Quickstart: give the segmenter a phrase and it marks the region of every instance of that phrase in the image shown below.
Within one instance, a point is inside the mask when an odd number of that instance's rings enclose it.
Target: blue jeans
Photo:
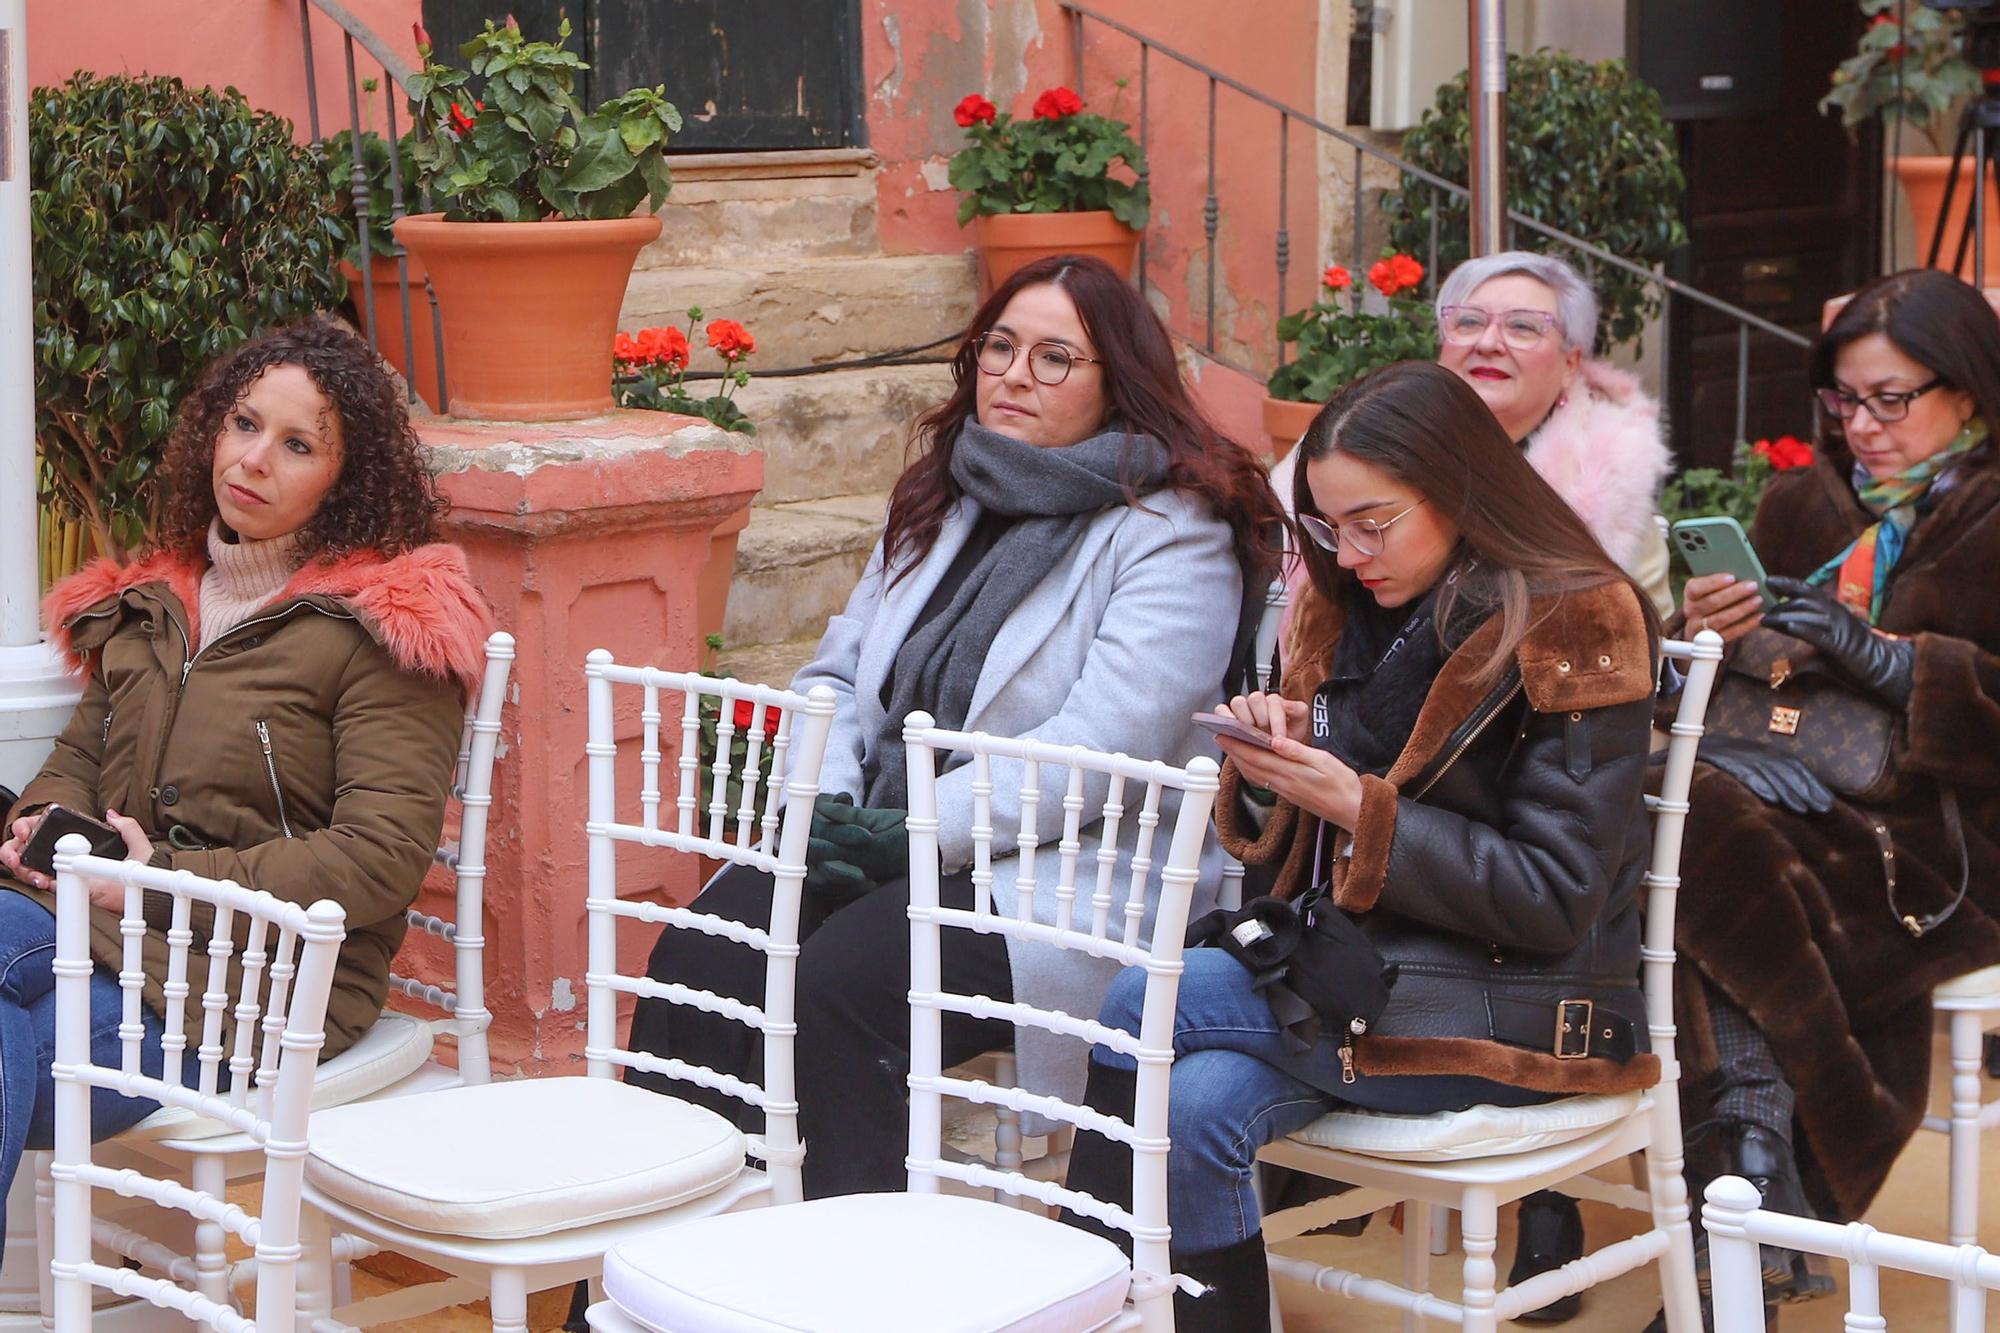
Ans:
[[[54,916],[32,899],[14,890],[0,890],[0,1199],[12,1186],[24,1150],[52,1148],[54,1131],[52,1062],[55,1054]],[[91,977],[91,1060],[115,1068],[121,1060],[118,1032],[123,1001],[115,974],[99,965]],[[107,1088],[91,1089],[93,1142],[111,1137],[138,1123],[159,1106],[151,1099],[129,1098]],[[143,1009],[142,1071],[158,1078],[162,1072],[162,1020],[149,1009]]]
[[[1220,948],[1196,948],[1186,954],[1176,1013],[1169,1117],[1168,1202],[1175,1251],[1186,1254],[1208,1253],[1240,1243],[1262,1230],[1253,1174],[1258,1150],[1342,1105],[1403,1114],[1424,1114],[1482,1104],[1519,1105],[1548,1100],[1548,1095],[1463,1075],[1357,1075],[1353,1083],[1342,1083],[1336,1040],[1330,1033],[1304,1052],[1288,1051],[1265,999],[1251,988],[1249,971]],[[1099,1016],[1105,1024],[1138,1034],[1147,976],[1142,968],[1128,968],[1114,981]],[[1095,1046],[1091,1058],[1111,1067],[1137,1068],[1131,1057]]]

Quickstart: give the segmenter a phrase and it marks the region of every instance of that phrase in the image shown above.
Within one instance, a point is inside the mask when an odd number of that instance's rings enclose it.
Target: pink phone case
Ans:
[[[1197,712],[1191,716],[1195,724],[1220,737],[1226,737],[1267,749],[1274,748],[1272,737],[1268,733],[1245,726],[1233,720],[1212,712]]]

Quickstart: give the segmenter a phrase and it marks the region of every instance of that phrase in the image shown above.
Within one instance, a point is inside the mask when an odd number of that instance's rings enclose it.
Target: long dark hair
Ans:
[[[1881,333],[1902,353],[1935,373],[1944,387],[1969,393],[1993,438],[2000,441],[2000,318],[1979,291],[1947,272],[1925,268],[1887,274],[1863,286],[1837,315],[1810,352],[1809,377],[1814,389],[1835,387],[1835,363],[1842,348],[1871,333]],[[1819,411],[1818,438],[1821,451],[1835,457],[1850,457],[1841,420],[1835,414]],[[1978,460],[1968,460],[1960,466],[1991,466],[1994,450]]]
[[[1461,558],[1478,560],[1472,577],[1459,578],[1443,590],[1435,619],[1440,629],[1452,621],[1454,605],[1468,597],[1501,616],[1500,639],[1478,675],[1485,683],[1499,679],[1531,625],[1532,599],[1612,582],[1628,583],[1655,629],[1658,621],[1646,596],[1606,553],[1577,514],[1531,466],[1477,394],[1458,375],[1432,362],[1406,361],[1382,367],[1355,380],[1322,409],[1302,439],[1293,488],[1296,513],[1319,515],[1309,484],[1308,466],[1336,452],[1369,464],[1417,491],[1452,521],[1460,533]],[[1297,545],[1314,588],[1338,606],[1354,589],[1354,576],[1301,531]]]
[[[1167,330],[1136,289],[1101,260],[1065,254],[1039,260],[1015,272],[980,306],[968,326],[952,362],[954,389],[949,398],[917,420],[911,443],[916,456],[897,481],[891,496],[884,539],[885,566],[893,583],[916,566],[929,551],[962,489],[950,473],[952,452],[962,425],[975,414],[976,341],[992,328],[1016,293],[1041,283],[1057,286],[1070,298],[1102,362],[1109,420],[1134,435],[1150,436],[1168,450],[1168,485],[1201,496],[1232,529],[1237,556],[1259,587],[1277,570],[1275,535],[1285,520],[1263,470],[1253,456],[1214,425],[1194,402],[1179,371]],[[1140,498],[1128,489],[1128,501],[1137,504]]]
[[[225,419],[259,377],[276,365],[297,365],[304,369],[338,415],[343,455],[339,476],[299,535],[295,555],[300,564],[369,549],[390,557],[436,540],[438,520],[447,508],[424,461],[403,397],[377,356],[351,331],[325,317],[316,317],[259,335],[212,363],[182,403],[162,460],[167,499],[156,548],[203,556],[210,522],[217,516],[211,476],[215,446]]]

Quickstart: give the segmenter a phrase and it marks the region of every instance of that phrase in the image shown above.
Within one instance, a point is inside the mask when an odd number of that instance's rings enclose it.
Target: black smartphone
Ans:
[[[92,854],[103,858],[122,860],[127,858],[127,848],[123,836],[107,823],[60,806],[50,806],[21,853],[21,865],[46,875],[53,875],[53,860],[58,840],[71,833],[80,833],[90,840]]]

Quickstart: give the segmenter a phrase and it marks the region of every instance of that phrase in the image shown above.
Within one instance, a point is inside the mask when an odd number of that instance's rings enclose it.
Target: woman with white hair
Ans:
[[[1613,560],[1639,583],[1663,617],[1675,609],[1669,589],[1667,544],[1655,518],[1660,489],[1673,463],[1661,429],[1659,404],[1645,393],[1636,377],[1590,356],[1597,332],[1598,302],[1589,285],[1568,263],[1551,255],[1509,251],[1466,261],[1451,272],[1438,293],[1436,305],[1441,348],[1438,362],[1468,381],[1537,471],[1577,513]],[[1292,454],[1273,471],[1273,486],[1281,498],[1291,495]]]

